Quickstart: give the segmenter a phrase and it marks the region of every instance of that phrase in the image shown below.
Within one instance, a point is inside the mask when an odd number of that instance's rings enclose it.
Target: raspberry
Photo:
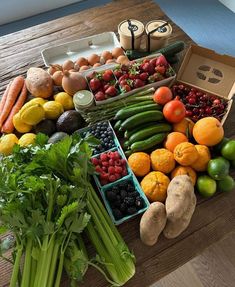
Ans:
[[[116,160],[115,161],[115,166],[122,166],[122,163],[120,159]]]
[[[115,167],[111,166],[109,166],[108,169],[108,173],[110,174],[114,174],[115,172]]]
[[[92,164],[96,166],[99,165],[99,160],[96,158],[92,158],[91,160]]]
[[[115,161],[113,159],[109,159],[109,164],[110,166],[114,166],[115,165]]]
[[[115,151],[114,153],[115,159],[120,159],[120,155],[118,151]]]
[[[126,160],[124,159],[119,160],[121,161],[121,165],[124,165],[122,166],[126,165]]]
[[[109,181],[112,182],[116,181],[116,176],[114,174],[110,174],[112,175],[109,175]]]
[[[112,159],[116,159],[116,157],[115,152],[110,152],[109,157]]]
[[[98,165],[95,167],[95,171],[99,173],[103,172],[102,171],[102,168]]]
[[[102,166],[102,170],[106,172],[107,172],[108,168],[106,166]]]
[[[102,161],[102,166],[108,167],[109,166],[109,162],[107,161]]]
[[[108,159],[108,155],[105,153],[104,153],[100,155],[100,158],[102,162],[105,161],[109,160]]]
[[[107,173],[101,173],[100,175],[100,179],[103,180],[107,180],[108,182],[109,178],[109,174]]]
[[[122,174],[122,176],[126,176],[128,173],[126,169],[123,169]]]
[[[119,166],[115,166],[115,173],[117,174],[121,174],[123,170],[123,168]]]
[[[115,173],[116,180],[120,179],[122,177],[121,174]]]

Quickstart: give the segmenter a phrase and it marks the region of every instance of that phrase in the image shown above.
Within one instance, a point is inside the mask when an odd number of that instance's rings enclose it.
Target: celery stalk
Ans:
[[[17,251],[14,265],[12,274],[10,283],[9,287],[16,287],[17,282],[18,278],[18,275],[20,271],[20,262],[22,255],[23,250],[23,246],[22,245],[18,245],[17,247]]]
[[[23,274],[22,278],[21,287],[30,287],[29,283],[30,283],[31,266],[31,262],[32,256],[31,258],[32,245],[33,241],[32,238],[28,238],[27,240],[25,256],[24,265]]]

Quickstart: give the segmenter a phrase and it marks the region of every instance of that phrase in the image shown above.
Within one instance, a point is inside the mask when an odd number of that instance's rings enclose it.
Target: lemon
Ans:
[[[62,114],[64,110],[62,104],[58,102],[54,101],[49,101],[43,105],[43,107],[45,111],[45,117],[48,119],[56,119]]]
[[[68,110],[74,109],[74,107],[73,98],[68,94],[64,92],[61,92],[55,95],[54,96],[54,100],[62,105],[65,111]]]
[[[21,136],[18,142],[18,144],[22,147],[24,147],[34,143],[36,135],[33,133],[25,133],[25,134]]]
[[[26,124],[21,120],[20,115],[19,113],[18,113],[14,115],[13,120],[13,124],[16,130],[21,133],[25,133],[29,132],[32,128],[32,126],[27,124]]]
[[[46,103],[48,101],[42,98],[35,98],[33,99],[32,99],[28,102],[25,104],[35,104],[36,103],[42,105]]]
[[[14,145],[18,143],[18,139],[15,134],[9,134],[2,136],[0,139],[0,154],[8,155],[11,154],[12,150]]]

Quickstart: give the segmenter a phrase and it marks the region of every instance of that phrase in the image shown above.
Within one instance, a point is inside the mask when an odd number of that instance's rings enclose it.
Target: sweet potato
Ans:
[[[181,234],[188,226],[190,222],[195,209],[196,203],[196,197],[194,193],[194,188],[190,179],[187,175],[179,175],[174,178],[170,183],[167,190],[167,198],[165,203],[166,209],[167,218],[167,222],[163,232],[166,238],[174,238]]]
[[[140,222],[140,237],[143,243],[150,246],[154,245],[157,241],[160,234],[164,228],[166,224],[166,213],[165,206],[163,203],[159,202],[153,202],[149,207],[145,213],[143,215]]]
[[[51,77],[47,72],[40,68],[31,67],[27,72],[26,85],[28,90],[33,96],[43,98],[47,98],[51,96],[53,92],[53,81]]]

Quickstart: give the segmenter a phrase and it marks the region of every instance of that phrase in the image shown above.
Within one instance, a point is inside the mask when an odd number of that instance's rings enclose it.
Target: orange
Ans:
[[[145,176],[150,170],[150,156],[147,154],[143,152],[137,152],[132,154],[131,154],[128,159],[128,163],[130,167],[136,176]]]
[[[181,165],[185,166],[189,166],[191,165],[198,159],[199,155],[197,150],[193,144],[188,142],[184,142],[177,145],[174,150],[174,159]]]
[[[181,175],[188,175],[190,178],[194,186],[196,183],[197,175],[195,171],[190,167],[180,166],[179,166],[177,167],[172,171],[171,175],[171,179],[172,179],[176,176]]]
[[[180,132],[184,134],[188,137],[192,135],[193,127],[194,127],[194,123],[191,119],[187,118],[184,118],[183,120],[178,123],[173,124],[173,131],[176,132]]]
[[[213,117],[205,117],[196,122],[193,129],[193,136],[197,143],[201,145],[212,146],[216,145],[217,144],[223,139],[224,135],[224,131],[222,125],[219,120]]]
[[[155,171],[149,173],[145,176],[141,182],[141,187],[147,197],[151,202],[156,201],[164,202],[166,200],[167,194],[167,189],[170,182],[170,180],[166,175],[161,172]]]
[[[188,142],[188,138],[183,133],[179,132],[173,132],[169,133],[164,143],[164,147],[168,150],[172,152],[174,152],[175,147],[180,143],[184,142]]]
[[[211,155],[208,147],[204,145],[195,145],[196,150],[197,149],[199,156],[197,160],[191,165],[192,168],[199,172],[202,172],[207,170],[207,166],[210,159],[211,159]]]
[[[169,173],[173,170],[175,166],[175,162],[174,158],[173,153],[166,149],[162,148],[163,149],[157,149],[151,153],[150,157],[151,161],[152,169],[164,173]]]

